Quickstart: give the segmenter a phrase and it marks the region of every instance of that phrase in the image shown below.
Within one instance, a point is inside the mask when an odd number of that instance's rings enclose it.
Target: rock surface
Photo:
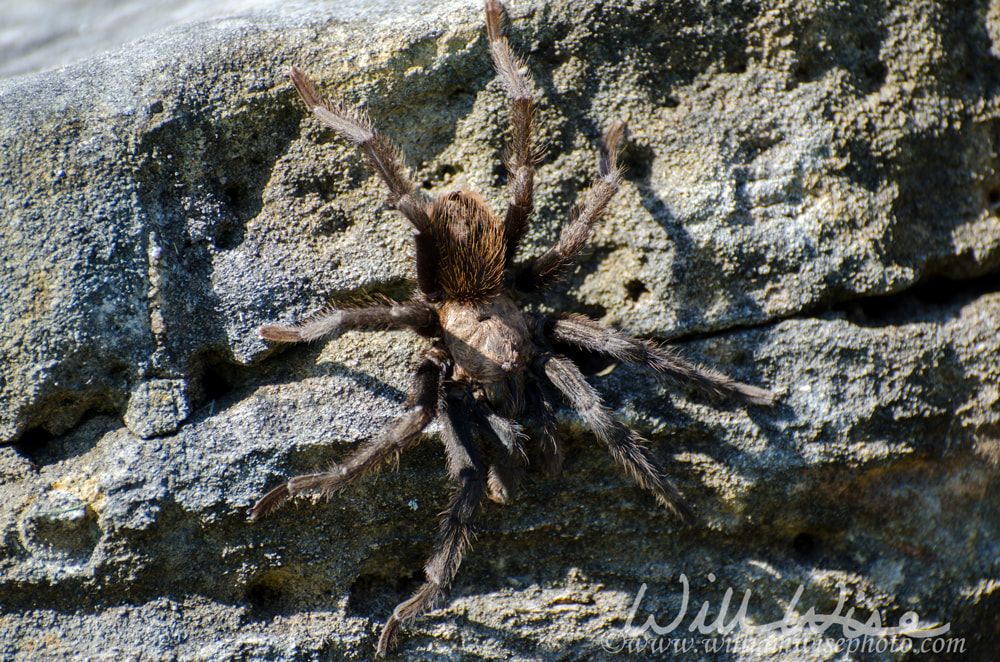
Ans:
[[[999,644],[1000,397],[1000,15],[983,3],[723,3],[713,7],[615,0],[603,3],[513,2],[512,42],[529,60],[539,94],[538,131],[549,150],[539,165],[535,221],[525,243],[531,253],[548,245],[591,180],[600,133],[615,116],[629,123],[625,181],[583,260],[543,306],[584,313],[665,341],[735,377],[779,392],[780,407],[720,410],[624,365],[590,378],[622,418],[650,440],[703,521],[687,531],[626,478],[570,410],[559,412],[568,453],[562,475],[531,474],[516,504],[486,507],[476,541],[445,604],[406,629],[398,654],[405,659],[607,659],[663,653],[652,646],[697,645],[683,659],[907,659],[876,636],[869,652],[834,648],[850,626],[834,625],[821,634],[768,633],[745,626],[726,639],[689,629],[704,602],[712,624],[731,588],[730,621],[748,590],[747,620],[759,626],[795,613],[834,613],[840,596],[862,624],[875,612],[887,628],[915,611],[923,628],[950,627],[944,636],[910,639],[916,645],[962,646],[967,659],[984,659]],[[504,193],[505,95],[490,67],[478,3],[382,3],[362,15],[343,3],[291,5],[179,27],[62,69],[0,82],[0,659],[368,659],[391,608],[417,586],[448,491],[436,428],[393,469],[358,482],[332,500],[288,506],[261,522],[247,522],[248,507],[283,478],[342,458],[402,412],[414,359],[426,342],[404,332],[348,332],[321,344],[275,352],[256,338],[255,328],[368,295],[406,296],[412,229],[385,206],[383,191],[356,153],[309,119],[282,72],[296,63],[333,95],[365,109],[405,151],[416,180],[434,193],[472,185],[499,209]],[[683,625],[656,640],[632,635],[651,616],[666,626],[687,604]],[[726,641],[743,654],[701,648]]]

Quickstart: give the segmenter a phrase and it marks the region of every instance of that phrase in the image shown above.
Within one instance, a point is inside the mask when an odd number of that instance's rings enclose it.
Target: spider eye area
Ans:
[[[522,368],[530,358],[530,348],[527,325],[522,312],[509,296],[502,295],[488,301],[466,303],[451,301],[443,305],[439,312],[445,342],[455,362],[455,379],[489,383],[504,379]]]

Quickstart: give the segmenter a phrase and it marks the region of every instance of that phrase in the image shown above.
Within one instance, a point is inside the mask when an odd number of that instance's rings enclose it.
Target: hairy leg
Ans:
[[[324,312],[300,324],[291,326],[262,326],[257,333],[261,339],[288,343],[313,341],[339,330],[365,328],[409,328],[424,336],[435,336],[439,326],[437,313],[430,305],[417,301],[401,303],[393,302],[360,308],[335,309]]]
[[[509,503],[514,497],[519,489],[527,459],[521,440],[526,438],[520,425],[496,413],[485,402],[477,401],[472,406],[472,415],[477,426],[484,434],[495,442],[493,460],[489,467],[487,482],[489,499],[499,503]]]
[[[297,476],[266,494],[253,508],[250,515],[251,520],[256,520],[274,510],[290,497],[307,492],[327,493],[339,488],[377,466],[391,456],[404,450],[417,441],[421,432],[435,416],[439,395],[440,373],[447,366],[441,348],[433,347],[425,352],[425,356],[417,368],[414,387],[408,402],[411,409],[399,418],[381,435],[370,441],[343,462],[327,471]]]
[[[436,299],[441,295],[436,280],[438,255],[432,232],[430,216],[430,201],[406,175],[398,149],[375,130],[368,119],[320,96],[311,80],[299,68],[293,67],[287,74],[308,108],[321,122],[358,147],[366,158],[370,167],[381,176],[390,191],[389,202],[407,218],[411,221],[418,231],[415,239],[416,251],[417,281],[419,289],[431,298]]]
[[[460,483],[443,517],[435,548],[425,565],[426,581],[411,598],[398,605],[384,627],[378,645],[377,656],[384,656],[394,642],[400,625],[411,621],[434,604],[454,579],[472,533],[471,527],[479,515],[484,490],[483,481],[483,467],[472,435],[468,407],[461,397],[449,396],[446,400],[444,423],[444,438],[450,477]]]
[[[532,82],[524,61],[513,53],[505,34],[504,6],[496,0],[486,0],[486,27],[494,66],[510,98],[511,107],[509,152],[505,159],[508,175],[508,188],[511,198],[505,218],[506,264],[510,265],[516,252],[518,244],[523,236],[533,205],[534,167],[540,156],[532,144],[531,129],[533,114]]]
[[[555,416],[551,398],[544,387],[536,380],[530,380],[528,386],[532,406],[531,415],[539,427],[538,450],[540,457],[540,468],[547,474],[552,475],[557,474],[561,471],[563,459],[562,449],[558,437],[558,426]]]
[[[693,524],[696,520],[694,512],[681,496],[640,436],[617,420],[603,402],[599,394],[585,379],[577,367],[568,359],[559,355],[549,354],[540,358],[541,368],[545,375],[567,399],[573,407],[607,446],[615,460],[627,470],[641,487],[653,493],[662,504],[675,513],[687,524]]]
[[[618,360],[647,366],[680,384],[689,384],[711,396],[726,398],[748,404],[771,406],[775,405],[775,395],[769,390],[735,381],[715,371],[683,360],[669,349],[651,342],[632,337],[621,331],[603,326],[598,322],[582,315],[571,314],[560,316],[545,316],[544,321],[545,334],[550,339],[575,345],[596,352],[608,355]]]
[[[617,157],[624,135],[624,123],[615,120],[605,135],[599,163],[600,179],[589,190],[582,204],[578,204],[573,210],[569,224],[562,231],[556,243],[541,255],[525,264],[517,275],[515,282],[517,288],[525,292],[533,292],[553,282],[578,254],[591,233],[593,227],[618,189],[620,173]]]

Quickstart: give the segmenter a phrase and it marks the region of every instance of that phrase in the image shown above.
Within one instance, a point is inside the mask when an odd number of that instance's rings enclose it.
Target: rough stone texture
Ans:
[[[599,134],[614,116],[629,122],[626,182],[580,265],[544,305],[585,313],[664,340],[744,381],[773,387],[781,406],[718,411],[625,366],[592,378],[621,416],[648,437],[700,514],[704,525],[685,531],[627,480],[570,411],[560,412],[569,455],[561,476],[531,475],[517,504],[487,507],[478,538],[446,603],[405,631],[403,658],[620,659],[639,643],[622,628],[638,595],[635,624],[671,622],[691,584],[683,636],[705,600],[716,616],[727,588],[735,592],[729,618],[749,590],[748,619],[757,625],[780,619],[801,585],[796,611],[833,612],[841,588],[862,623],[875,609],[888,627],[913,610],[925,626],[948,623],[970,659],[987,659],[1000,640],[1000,492],[1000,156],[1000,15],[984,3],[612,2],[515,2],[512,38],[537,75],[539,133],[550,149],[539,167],[538,214],[525,246],[535,252],[548,244],[591,179]],[[326,343],[275,353],[254,337],[257,326],[372,293],[405,297],[411,229],[390,211],[359,156],[309,119],[281,72],[298,63],[331,93],[365,108],[405,150],[418,180],[434,192],[471,184],[499,206],[503,193],[504,95],[489,66],[478,4],[412,2],[353,16],[349,4],[308,3],[181,27],[61,70],[0,81],[0,440],[0,657],[19,659],[368,659],[390,609],[416,586],[448,491],[435,430],[399,464],[327,501],[289,506],[261,523],[247,523],[248,506],[284,477],[341,458],[401,412],[413,359],[424,342],[402,332],[346,333]],[[739,659],[898,659],[906,655],[795,648],[790,634]],[[701,651],[683,659],[736,660],[736,653]],[[807,642],[832,642],[844,634],[836,625]]]
[[[175,432],[181,424],[190,415],[190,404],[187,397],[187,384],[185,380],[154,379],[141,384],[133,391],[124,416],[124,422],[131,432],[144,439]]]

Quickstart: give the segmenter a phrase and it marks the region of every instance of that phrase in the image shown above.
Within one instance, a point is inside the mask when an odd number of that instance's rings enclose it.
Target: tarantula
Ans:
[[[623,140],[624,124],[614,120],[605,134],[599,160],[599,177],[552,246],[540,255],[516,263],[514,259],[533,209],[534,165],[540,156],[532,140],[533,86],[523,61],[513,53],[504,33],[504,7],[496,0],[486,0],[485,15],[490,54],[511,103],[509,152],[506,157],[510,201],[501,220],[475,192],[455,191],[432,199],[409,180],[398,152],[363,116],[320,97],[311,81],[296,67],[288,74],[303,101],[321,123],[356,145],[389,189],[389,203],[415,226],[416,294],[408,301],[330,310],[297,326],[263,326],[258,333],[265,340],[289,343],[311,341],[343,329],[401,327],[435,340],[421,355],[407,411],[382,434],[327,471],[298,476],[269,492],[254,507],[250,516],[256,520],[296,494],[334,491],[417,442],[423,429],[440,413],[449,474],[459,484],[443,518],[433,552],[426,563],[426,581],[410,598],[397,606],[382,631],[377,652],[382,657],[393,644],[399,627],[431,607],[455,577],[485,496],[504,504],[514,496],[528,462],[520,420],[533,418],[540,432],[536,456],[551,470],[561,463],[551,391],[560,393],[640,485],[689,525],[696,517],[641,438],[615,418],[575,363],[557,350],[569,346],[643,366],[710,394],[749,404],[772,405],[774,394],[684,361],[663,346],[627,335],[579,314],[552,315],[524,312],[517,302],[550,286],[578,254],[618,188],[620,173],[617,156]],[[486,458],[474,431],[490,448]]]

